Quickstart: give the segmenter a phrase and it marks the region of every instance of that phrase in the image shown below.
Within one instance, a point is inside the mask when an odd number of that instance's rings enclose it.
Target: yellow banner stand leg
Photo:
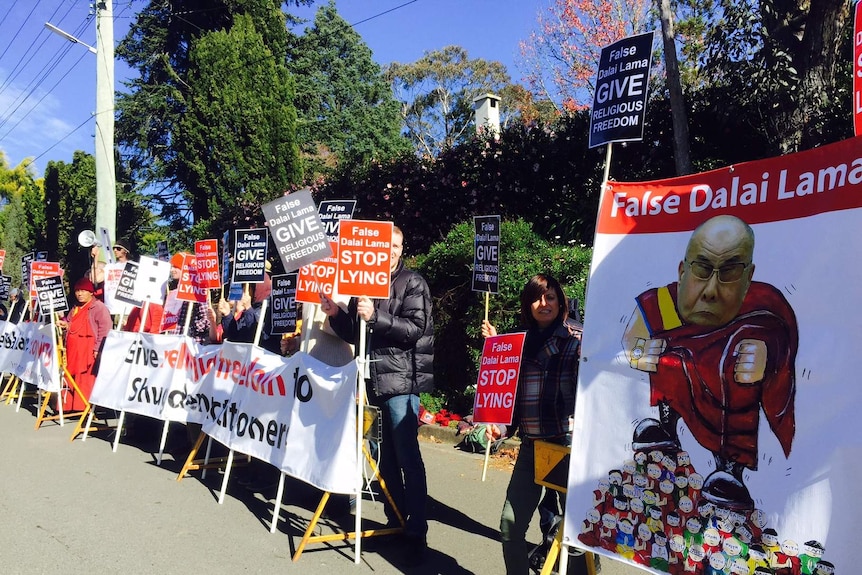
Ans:
[[[295,563],[300,558],[307,544],[311,543],[333,541],[346,541],[356,538],[358,532],[338,532],[330,534],[311,536],[330,497],[330,492],[324,492],[316,510],[292,559]],[[373,476],[377,475],[380,488],[395,512],[401,527],[365,530],[358,533],[361,538],[403,533],[406,525],[404,518],[394,501],[385,483],[384,478],[380,475],[375,461],[368,452],[367,447],[363,446],[363,453],[372,469]]]
[[[567,485],[569,461],[571,451],[570,447],[544,441],[538,440],[534,442],[535,458],[535,483],[562,493],[567,493]],[[554,564],[559,556],[558,573],[565,574],[567,571],[568,553],[562,544],[564,521],[562,517],[559,527],[544,562],[540,575],[548,575],[552,573]],[[586,552],[587,575],[596,575],[594,553]]]
[[[63,369],[63,377],[66,383],[68,391],[79,397],[86,407],[82,411],[63,412],[62,407],[62,391],[56,395],[58,403],[58,413],[48,416],[45,415],[49,401],[56,394],[52,392],[45,392],[37,417],[35,428],[37,431],[44,421],[60,420],[62,427],[64,418],[70,418],[79,416],[84,417],[90,409],[90,404],[83,394],[71,375],[65,367]]]
[[[184,464],[177,477],[177,482],[182,481],[186,474],[191,471],[201,469],[201,470],[223,468],[228,462],[229,458],[225,457],[198,459],[196,457],[206,435],[203,431],[201,431]],[[246,465],[251,462],[251,456],[246,456],[247,460],[235,464],[237,465],[241,464]]]

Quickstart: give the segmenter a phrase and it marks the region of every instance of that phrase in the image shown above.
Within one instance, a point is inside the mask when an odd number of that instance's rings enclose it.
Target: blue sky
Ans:
[[[40,175],[48,160],[70,161],[75,150],[92,153],[94,148],[95,56],[84,47],[67,41],[44,28],[44,22],[50,22],[89,45],[95,46],[96,31],[88,0],[5,0],[0,7],[0,147],[13,167],[28,157],[36,157],[36,172]],[[354,25],[380,64],[417,61],[426,52],[454,44],[464,47],[471,57],[499,61],[506,65],[513,80],[518,81],[522,75],[517,66],[520,41],[527,39],[535,25],[537,13],[548,5],[549,0],[338,0],[336,5],[343,18]],[[114,0],[115,43],[124,36],[137,11],[147,4],[141,0]],[[121,81],[132,72],[118,61],[115,71],[117,88],[122,89]],[[327,0],[318,0],[313,8],[305,10],[300,14],[311,19],[317,6],[325,4]]]

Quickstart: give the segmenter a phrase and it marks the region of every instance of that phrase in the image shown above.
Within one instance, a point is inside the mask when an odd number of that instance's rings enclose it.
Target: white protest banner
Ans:
[[[99,372],[90,399],[93,404],[165,420],[201,423],[205,432],[230,448],[268,462],[288,474],[324,490],[336,493],[354,493],[356,456],[355,386],[357,374],[357,362],[338,368],[328,366],[303,353],[285,358],[249,344],[225,342],[221,345],[199,346],[188,337],[111,331],[106,341]]]
[[[186,417],[189,389],[194,387],[207,368],[206,364],[196,360],[198,347],[193,339],[179,335],[162,335],[112,330],[107,337],[103,348],[99,371],[90,398],[90,403],[113,409],[161,419],[168,419],[163,413],[167,405],[171,405],[175,411],[171,420],[186,421]]]
[[[195,249],[196,269],[199,283],[201,288],[206,289],[217,289],[221,287],[219,272],[218,241],[214,239],[200,240],[195,242]]]
[[[228,402],[222,406],[216,418],[207,420],[203,425],[204,432],[231,448],[270,463],[290,475],[331,493],[355,493],[356,442],[355,391],[357,364],[353,362],[340,368],[330,367],[301,352],[284,359],[251,344],[224,343],[215,365],[206,376],[202,388],[207,389],[209,380],[217,390],[229,384],[233,392]]]
[[[305,303],[320,304],[320,296],[321,292],[329,297],[333,296],[335,286],[338,262],[338,244],[337,240],[329,242],[333,255],[313,263],[301,267],[297,275],[296,296],[296,301]]]
[[[264,281],[267,250],[267,235],[264,230],[256,229],[235,230],[235,239],[233,257],[233,282],[238,284],[249,283],[259,283]]]
[[[770,554],[776,565],[804,566],[810,572],[854,572],[857,554],[858,519],[862,510],[854,478],[862,475],[862,436],[858,431],[862,389],[858,384],[857,342],[862,341],[862,325],[855,312],[862,270],[851,263],[862,248],[862,138],[858,137],[798,153],[660,181],[635,183],[611,182],[603,195],[598,218],[585,317],[563,540],[654,572],[714,572],[727,548],[734,564],[755,562]],[[629,534],[643,516],[661,540],[657,550],[667,557],[667,566],[644,564]]]
[[[271,235],[286,272],[290,272],[313,262],[331,255],[328,238],[325,232],[310,190],[303,189],[263,205],[262,209]]]
[[[484,340],[474,400],[474,422],[483,423],[511,425],[512,421],[523,347],[526,333],[520,332],[489,337]]]
[[[45,391],[56,392],[60,391],[60,379],[56,348],[51,337],[52,325],[27,322],[18,325],[0,320],[0,332],[2,339],[0,343],[0,372],[11,373],[19,377],[27,383],[33,384]]]
[[[340,219],[351,219],[356,205],[356,200],[325,200],[320,202],[318,209],[318,214],[323,225],[325,234],[330,241],[337,241],[339,225]]]
[[[272,287],[270,297],[269,334],[287,334],[292,333],[296,330],[297,322],[296,290],[297,284],[297,273],[278,275],[272,277]]]
[[[0,320],[0,353],[0,373],[14,373],[13,367],[19,365],[21,355],[26,344],[26,342],[19,329],[18,325],[4,320]],[[28,323],[23,323],[19,325],[31,325]]]
[[[35,279],[35,283],[40,309],[43,313],[65,312],[69,309],[65,291],[61,276],[57,275],[51,277]]]
[[[147,300],[161,304],[165,299],[167,288],[167,284],[170,278],[170,263],[146,256],[141,256],[138,266],[138,270],[134,284],[134,292],[133,297],[137,300],[143,302]]]
[[[104,302],[111,314],[128,315],[135,306],[117,299],[116,296],[126,264],[117,262],[106,264],[104,270],[104,282],[103,286]],[[133,291],[130,287],[127,292],[130,298]]]
[[[625,38],[603,48],[600,57],[593,103],[590,114],[589,149],[609,142],[638,141],[643,138],[643,133],[651,63],[654,31]]]
[[[472,291],[498,293],[499,279],[500,215],[474,217],[474,261],[472,279]]]
[[[339,227],[339,250],[336,286],[337,293],[344,296],[379,298],[386,300],[389,296],[391,274],[390,270],[392,234],[393,226],[392,222],[385,222],[358,220],[341,220]]]

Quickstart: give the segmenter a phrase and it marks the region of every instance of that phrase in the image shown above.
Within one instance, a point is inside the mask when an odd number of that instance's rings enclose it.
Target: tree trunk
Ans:
[[[681,85],[679,69],[674,38],[673,15],[670,5],[670,0],[657,0],[658,8],[662,25],[663,48],[671,108],[673,131],[673,144],[675,163],[677,175],[683,175],[693,172],[690,155],[690,142],[686,109]]]
[[[801,24],[796,25],[796,33],[801,35],[797,53],[793,54],[793,61],[799,75],[799,80],[796,106],[779,115],[783,118],[779,123],[779,145],[782,153],[790,153],[819,146],[824,142],[818,126],[825,105],[835,92],[837,72],[842,55],[844,29],[850,14],[851,3],[841,0],[821,0],[810,3],[806,0],[797,0],[796,10],[808,12]]]

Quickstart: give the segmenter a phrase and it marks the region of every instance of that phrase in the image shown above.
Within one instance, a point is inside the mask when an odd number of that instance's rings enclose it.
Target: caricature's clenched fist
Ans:
[[[753,384],[762,380],[764,376],[767,357],[767,349],[764,341],[752,339],[743,339],[737,345],[734,350],[734,355],[736,359],[734,369],[734,381],[743,384]]]
[[[631,367],[637,370],[656,373],[660,355],[666,350],[667,343],[665,339],[657,339],[637,338],[635,344],[629,352],[629,359]]]

